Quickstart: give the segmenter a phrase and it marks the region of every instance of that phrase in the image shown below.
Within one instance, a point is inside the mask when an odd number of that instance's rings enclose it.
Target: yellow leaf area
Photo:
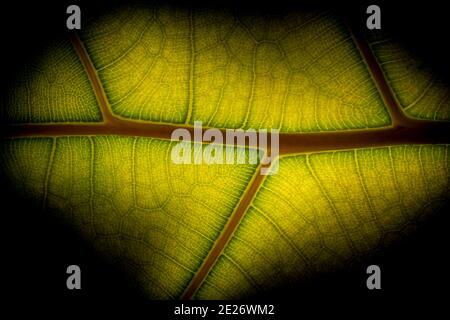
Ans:
[[[401,146],[281,157],[279,173],[266,178],[236,232],[195,297],[221,299],[241,297],[268,290],[281,284],[286,284],[319,271],[348,264],[352,260],[389,245],[391,239],[399,238],[408,233],[408,228],[447,200],[449,196],[449,146]]]
[[[8,94],[8,104],[0,115],[1,122],[20,130],[24,124],[38,133],[39,125],[58,126],[58,134],[11,136],[4,139],[0,149],[1,169],[11,187],[25,199],[71,225],[100,252],[132,274],[148,297],[154,299],[175,299],[183,297],[202,299],[223,299],[249,297],[281,285],[308,278],[318,272],[346,266],[408,234],[409,230],[449,199],[449,144],[399,144],[374,147],[370,145],[350,150],[339,148],[316,152],[286,152],[277,158],[279,169],[275,175],[261,176],[259,164],[175,164],[170,157],[176,142],[150,136],[129,136],[104,133],[124,120],[148,125],[163,124],[191,127],[196,120],[211,128],[279,129],[282,134],[315,134],[348,131],[378,131],[392,125],[390,109],[348,27],[330,13],[299,13],[269,17],[233,14],[223,11],[133,7],[120,9],[86,24],[78,35],[89,60],[81,58],[71,42],[65,40],[47,49],[42,58],[26,67]],[[370,40],[369,45],[378,60],[394,96],[407,115],[430,120],[449,120],[448,88],[436,82],[423,86],[428,73],[413,64],[407,71],[418,79],[400,75],[401,63],[385,62],[400,52],[403,60],[408,60],[408,54],[397,50],[389,56],[374,41]],[[81,125],[76,134],[64,134],[64,126],[93,123],[85,135]],[[102,134],[95,134],[108,112],[112,120]],[[235,154],[244,153],[247,159],[254,150],[235,148]],[[86,63],[92,63],[94,73],[86,72]]]
[[[100,137],[71,137],[48,139],[14,139],[4,144],[2,162],[18,190],[71,223],[99,249],[124,264],[139,278],[145,291],[153,298],[178,298],[206,256],[229,218],[255,171],[255,165],[174,165],[170,159],[171,142],[146,138]],[[449,196],[449,146],[399,146],[281,157],[279,173],[266,178],[228,245],[198,292],[198,298],[237,298],[288,280],[308,275],[311,271],[337,266],[381,246],[394,234],[399,234]]]
[[[15,186],[34,201],[71,223],[98,248],[136,272],[151,297],[164,298],[174,298],[179,296],[219,235],[249,182],[256,165],[175,165],[169,157],[174,143],[146,138],[100,137],[71,137],[47,139],[16,139],[5,144],[3,162]]]

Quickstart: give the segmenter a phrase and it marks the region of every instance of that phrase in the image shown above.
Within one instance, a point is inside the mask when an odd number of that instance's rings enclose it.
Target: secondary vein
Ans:
[[[114,122],[116,119],[112,112],[103,86],[99,78],[98,72],[95,67],[83,43],[79,37],[76,33],[71,33],[70,38],[72,44],[83,66],[92,85],[92,87],[101,111],[102,117],[104,123]]]
[[[222,252],[228,243],[237,227],[242,219],[248,207],[252,201],[257,191],[261,185],[265,177],[266,176],[261,174],[261,165],[259,165],[251,181],[236,208],[222,232],[214,244],[212,248],[195,275],[194,275],[189,284],[186,288],[181,298],[184,299],[191,299],[199,287],[200,287]]]

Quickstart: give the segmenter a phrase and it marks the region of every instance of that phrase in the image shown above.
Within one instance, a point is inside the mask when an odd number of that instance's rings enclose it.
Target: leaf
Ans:
[[[449,198],[449,126],[447,122],[414,120],[404,114],[435,120],[448,119],[448,89],[439,83],[430,83],[426,89],[421,81],[409,82],[410,74],[422,79],[424,73],[411,63],[407,78],[401,76],[405,63],[387,63],[397,54],[402,54],[402,61],[410,61],[408,54],[399,49],[387,56],[383,48],[389,42],[364,41],[331,13],[300,13],[267,17],[182,9],[133,7],[119,9],[88,24],[80,34],[49,49],[35,65],[28,66],[8,95],[8,105],[1,115],[6,137],[0,150],[1,170],[14,190],[44,212],[54,214],[70,224],[99,251],[134,276],[149,298],[241,298],[268,291],[281,285],[307,279],[320,271],[347,266],[370,255],[411,232],[411,226],[419,223]],[[175,142],[168,141],[174,128],[190,128],[197,119],[210,128],[281,129],[279,171],[271,176],[260,175],[261,164],[174,164],[170,157]],[[256,150],[239,147],[233,152],[248,155]]]
[[[306,278],[313,273],[326,268],[333,268],[350,264],[352,259],[358,259],[374,250],[389,247],[391,241],[408,235],[411,227],[443,204],[449,196],[449,146],[399,146],[397,147],[373,148],[282,157],[280,161],[280,171],[276,175],[268,176],[256,195],[243,220],[197,294],[196,299],[227,299],[257,294],[282,284],[287,284],[299,278]]]
[[[383,69],[388,76],[388,80],[399,101],[400,105],[409,116],[422,119],[443,120],[450,120],[450,100],[449,98],[450,90],[447,84],[435,74],[419,60],[406,52],[397,44],[389,40],[387,36],[376,32],[368,35],[369,41],[371,48],[376,55]]]
[[[81,63],[68,40],[55,44],[51,47],[46,49],[43,54],[44,58],[39,59],[32,65],[25,66],[20,78],[16,82],[12,89],[7,92],[8,106],[1,109],[1,122],[20,123],[65,122],[97,122],[102,120],[92,87]]]
[[[118,257],[126,267],[136,271],[151,297],[174,298],[181,295],[184,288],[207,255],[251,179],[256,165],[237,165],[233,166],[215,165],[176,165],[170,159],[170,151],[175,142],[144,138],[114,137],[66,137],[38,139],[15,139],[7,142],[4,146],[6,170],[21,193],[31,196],[36,202],[74,225],[84,237],[113,257]],[[25,181],[25,185],[21,185],[20,181]]]

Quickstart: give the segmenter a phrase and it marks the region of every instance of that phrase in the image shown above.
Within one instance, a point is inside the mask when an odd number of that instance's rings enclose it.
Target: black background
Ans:
[[[19,311],[34,312],[38,309],[56,312],[61,306],[66,310],[83,309],[87,307],[111,311],[129,310],[138,306],[148,308],[147,319],[158,313],[168,313],[171,304],[146,301],[132,280],[93,252],[89,245],[82,242],[72,230],[55,219],[28,205],[24,199],[16,199],[7,184],[3,183],[1,214],[2,253],[1,258],[3,273],[2,288],[7,294],[7,304]],[[269,297],[257,297],[269,302],[275,301],[284,314],[295,311],[302,315],[305,309],[314,308],[315,312],[326,311],[349,312],[362,305],[370,312],[382,309],[388,305],[393,306],[400,312],[410,312],[420,308],[435,308],[447,298],[443,292],[449,286],[447,257],[449,210],[445,207],[422,225],[414,236],[348,269],[322,275],[313,281],[288,288],[282,288]],[[98,2],[95,6],[84,1],[50,3],[46,2],[25,2],[21,1],[1,5],[1,69],[2,89],[13,78],[20,66],[33,58],[46,43],[67,35],[65,24],[67,6],[72,3],[81,5],[83,19],[88,16],[95,16],[113,6],[112,2]],[[449,28],[447,24],[449,12],[442,3],[431,1],[418,3],[377,1],[382,10],[382,28],[433,69],[436,74],[448,81],[450,73],[449,50],[446,46]],[[194,6],[233,6],[236,10],[265,12],[286,11],[311,5],[300,2],[275,1],[271,3],[254,2],[238,3],[229,2],[209,4],[196,2]],[[350,2],[335,4],[323,2],[319,5],[313,6],[333,9],[348,17],[364,29],[368,2]],[[369,263],[379,264],[382,271],[382,291],[367,291],[365,269]],[[80,265],[82,272],[82,290],[66,290],[66,267],[71,264]]]

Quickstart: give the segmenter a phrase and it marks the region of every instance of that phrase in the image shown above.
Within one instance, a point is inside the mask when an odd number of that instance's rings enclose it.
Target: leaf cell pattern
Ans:
[[[46,57],[27,67],[5,98],[7,106],[0,115],[2,123],[17,130],[4,139],[0,150],[1,170],[12,188],[44,211],[53,213],[72,226],[98,250],[129,272],[149,298],[166,299],[186,298],[209,299],[243,298],[328,270],[350,264],[404,236],[449,198],[449,142],[400,143],[387,139],[381,147],[362,143],[360,148],[344,149],[338,147],[318,152],[285,149],[276,160],[280,170],[276,175],[260,177],[260,164],[205,165],[175,164],[169,159],[175,143],[167,137],[144,132],[166,125],[188,129],[197,120],[212,128],[278,128],[285,139],[295,137],[300,141],[312,135],[337,134],[344,131],[389,133],[397,129],[392,116],[392,104],[386,103],[386,94],[391,94],[401,110],[402,124],[414,131],[416,127],[448,129],[449,105],[448,88],[389,40],[377,35],[368,38],[368,45],[383,73],[383,79],[377,78],[349,27],[330,13],[317,12],[270,16],[171,8],[132,7],[119,9],[88,24],[77,37],[78,47],[69,41],[62,41],[46,51]],[[108,130],[131,125],[140,125],[137,136]],[[385,81],[391,92],[382,92],[378,81]],[[237,147],[233,152],[249,154],[256,151]]]

